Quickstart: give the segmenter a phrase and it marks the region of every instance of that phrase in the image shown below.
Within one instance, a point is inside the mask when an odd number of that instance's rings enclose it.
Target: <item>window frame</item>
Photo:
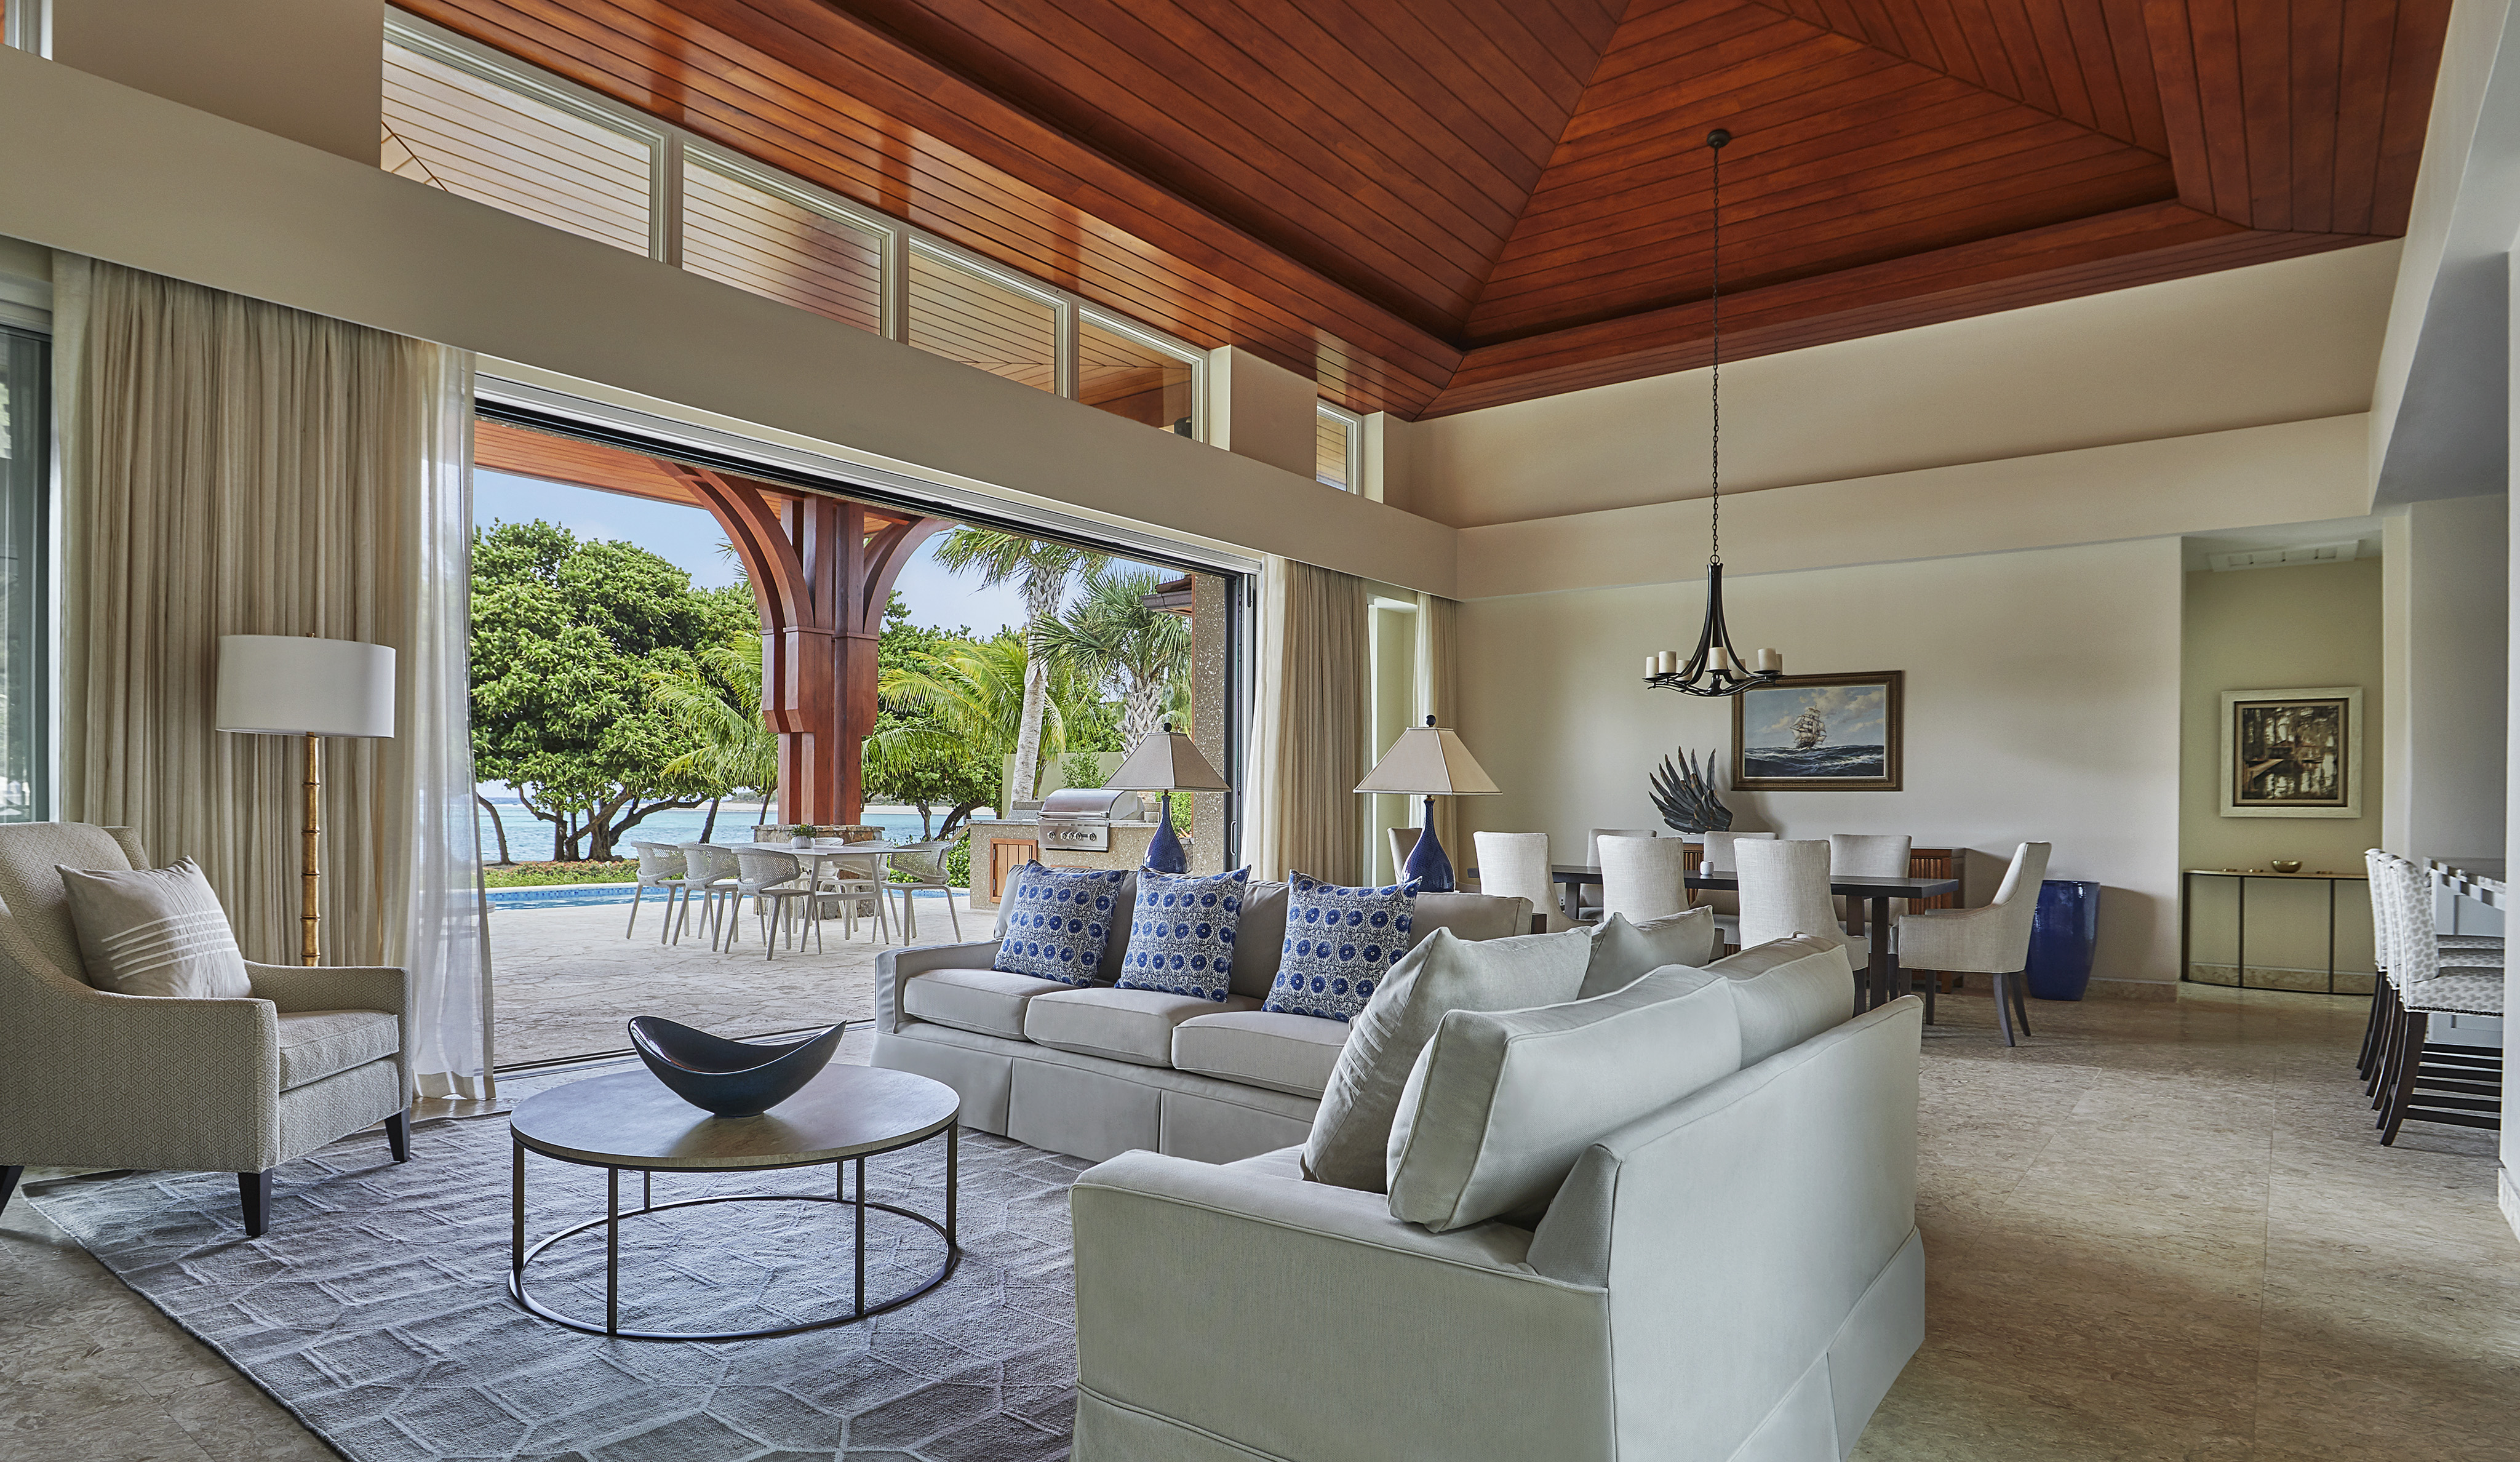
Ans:
[[[608,129],[652,144],[650,258],[682,267],[683,176],[696,163],[839,222],[883,236],[883,338],[906,345],[909,339],[908,280],[911,252],[920,249],[954,266],[968,268],[1012,291],[1047,302],[1054,310],[1055,395],[1078,401],[1080,320],[1176,358],[1192,367],[1192,440],[1210,440],[1207,351],[1049,282],[1037,279],[774,166],[749,158],[406,13],[388,11],[383,40]],[[1350,462],[1358,460],[1359,433],[1350,430]]]
[[[1317,398],[1317,417],[1339,422],[1344,430],[1344,480],[1337,489],[1359,495],[1365,493],[1362,479],[1364,460],[1364,419],[1362,415],[1332,404],[1327,400]],[[1320,481],[1317,471],[1315,480]]]
[[[50,0],[8,0],[5,23],[0,24],[0,45],[22,50],[47,59],[51,56],[51,21]]]

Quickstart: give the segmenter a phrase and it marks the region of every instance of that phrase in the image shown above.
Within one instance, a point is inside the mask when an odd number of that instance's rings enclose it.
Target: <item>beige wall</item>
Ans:
[[[1726,489],[1830,481],[2358,413],[2366,410],[2396,268],[2397,245],[2378,244],[1728,364],[1725,371]],[[1418,423],[1409,490],[1386,495],[1421,514],[1459,525],[1509,523],[1704,495],[1707,482],[1708,372],[1690,371]],[[2345,516],[2366,512],[2367,493]]]
[[[2310,870],[2362,871],[2362,851],[2379,842],[2384,818],[2386,733],[2393,708],[2382,678],[2381,561],[2363,560],[2344,564],[2186,574],[2182,663],[2181,864],[2192,868],[2265,868],[2272,858],[2299,858]],[[2228,691],[2356,685],[2363,690],[2362,816],[2358,818],[2228,818],[2221,815],[2220,696]],[[2326,886],[2250,884],[2250,964],[2324,970]],[[2199,879],[2194,889],[2194,957],[2199,963],[2228,964],[2234,955],[2236,891],[2228,881]],[[2354,882],[2337,888],[2339,970],[2370,971],[2368,886]]]
[[[1976,850],[1969,896],[1983,902],[2017,842],[2044,839],[2056,844],[2051,877],[2103,882],[2100,978],[2161,982],[2176,979],[2180,736],[2181,546],[2175,538],[1727,579],[1728,612],[1739,641],[1785,648],[1789,670],[1906,670],[1906,789],[1899,793],[1724,793],[1740,828],[1818,838],[1833,833],[1907,833],[1924,846],[1957,844]],[[1639,683],[1642,655],[1694,637],[1703,591],[1688,583],[1480,600],[1462,608],[1462,735],[1505,795],[1464,800],[1467,826],[1551,833],[1554,857],[1577,861],[1590,827],[1660,825],[1645,789],[1648,769],[1677,747],[1717,751],[1729,773],[1731,705],[1653,692]]]
[[[79,69],[373,166],[379,158],[384,5],[375,0],[51,0],[52,58]]]
[[[2503,786],[2506,744],[2507,498],[2491,496],[2414,502],[2385,519],[2381,616],[2390,693],[2388,754],[2380,761],[2389,793],[2379,844],[2406,857],[2498,858],[2504,844]]]

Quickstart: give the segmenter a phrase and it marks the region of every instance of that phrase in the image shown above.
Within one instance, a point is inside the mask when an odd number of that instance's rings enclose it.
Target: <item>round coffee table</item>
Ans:
[[[959,1096],[949,1086],[907,1072],[834,1065],[771,1112],[749,1118],[722,1119],[686,1104],[646,1070],[578,1081],[529,1097],[513,1111],[511,1294],[536,1315],[586,1333],[635,1339],[718,1341],[772,1337],[848,1324],[903,1305],[945,1281],[961,1256],[956,1237]],[[830,1318],[767,1329],[730,1332],[629,1331],[619,1327],[619,1224],[622,1217],[714,1204],[797,1202],[838,1205],[855,1210],[855,1302],[853,1309]],[[528,1264],[555,1243],[597,1227],[607,1228],[607,1315],[601,1324],[562,1313],[535,1300],[525,1284]],[[559,1161],[608,1170],[608,1215],[563,1229],[525,1247],[525,1156],[528,1150]],[[914,1220],[946,1241],[943,1261],[912,1288],[869,1303],[866,1292],[866,1213],[871,1209]],[[944,1221],[866,1198],[866,1158],[912,1147],[942,1132],[947,1143]],[[734,1195],[657,1204],[652,1201],[652,1171],[730,1172],[822,1165],[835,1165],[834,1195]],[[643,1174],[642,1206],[625,1213],[619,1202],[622,1171]],[[854,1199],[845,1180],[851,1162],[857,1169]]]

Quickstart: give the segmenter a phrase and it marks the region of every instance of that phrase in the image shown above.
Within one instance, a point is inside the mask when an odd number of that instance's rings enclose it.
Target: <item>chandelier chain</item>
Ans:
[[[1710,292],[1711,358],[1710,411],[1711,415],[1710,447],[1710,564],[1720,564],[1721,460],[1721,145],[1710,148],[1711,175],[1711,243],[1712,284]]]

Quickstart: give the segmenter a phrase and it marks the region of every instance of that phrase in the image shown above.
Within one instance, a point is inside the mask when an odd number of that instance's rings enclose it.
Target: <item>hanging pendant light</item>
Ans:
[[[1694,696],[1717,697],[1736,695],[1753,686],[1775,682],[1781,674],[1781,657],[1775,649],[1761,649],[1753,665],[1730,642],[1723,602],[1723,565],[1720,548],[1721,438],[1721,334],[1720,311],[1721,268],[1720,153],[1732,134],[1719,127],[1708,134],[1711,162],[1712,228],[1710,312],[1711,332],[1710,536],[1705,618],[1696,646],[1685,662],[1675,651],[1648,656],[1646,685]]]

